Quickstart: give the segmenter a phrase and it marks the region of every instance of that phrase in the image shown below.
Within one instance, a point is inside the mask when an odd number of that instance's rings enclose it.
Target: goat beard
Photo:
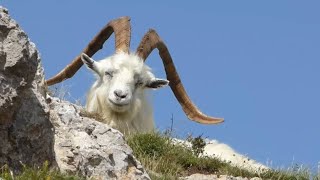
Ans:
[[[125,113],[125,112],[130,110],[131,106],[131,103],[123,105],[117,105],[115,104],[110,100],[108,98],[107,102],[111,109],[117,113]]]
[[[115,116],[119,117],[116,119],[132,119],[128,117],[134,117],[138,114],[137,113],[141,111],[142,105],[143,104],[141,100],[139,99],[133,99],[129,104],[122,106],[117,106],[115,105],[107,99],[106,99],[104,103],[104,107],[105,105],[107,110],[109,108],[113,111],[103,111],[102,109],[102,112],[107,112],[109,113],[104,115],[106,115],[106,117]],[[101,102],[102,101],[98,102],[101,103]],[[102,107],[101,105],[100,107]]]

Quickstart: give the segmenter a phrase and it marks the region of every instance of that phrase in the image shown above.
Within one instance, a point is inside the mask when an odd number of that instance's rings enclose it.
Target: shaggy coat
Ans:
[[[115,53],[117,54],[99,61],[95,61],[83,53],[81,57],[86,66],[95,72],[97,79],[92,86],[87,95],[86,110],[91,113],[97,113],[103,120],[107,124],[125,134],[150,132],[154,130],[153,110],[148,102],[145,91],[150,88],[155,89],[168,85],[168,81],[164,79],[156,79],[149,67],[144,64],[143,60],[134,54],[120,53]]]

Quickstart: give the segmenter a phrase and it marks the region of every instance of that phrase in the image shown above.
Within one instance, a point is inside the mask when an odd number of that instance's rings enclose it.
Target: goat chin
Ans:
[[[124,134],[127,135],[139,133],[143,133],[152,132],[154,128],[153,112],[151,107],[146,96],[145,97],[145,92],[141,92],[133,99],[132,103],[127,106],[129,106],[127,110],[123,112],[115,111],[110,107],[110,103],[106,101],[108,101],[104,92],[107,91],[92,86],[87,96],[86,110],[91,113],[95,113],[99,115],[102,119],[103,123],[105,123],[118,130]]]

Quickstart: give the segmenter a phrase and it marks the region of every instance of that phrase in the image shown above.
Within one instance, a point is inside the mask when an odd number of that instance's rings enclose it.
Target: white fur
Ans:
[[[155,80],[159,80],[153,76],[150,68],[144,64],[143,60],[134,54],[119,53],[97,62],[94,61],[93,71],[95,71],[97,75],[97,79],[89,91],[87,95],[86,110],[92,113],[98,113],[102,118],[104,122],[117,129],[125,134],[149,132],[154,130],[153,111],[147,100],[145,93],[147,84]],[[126,94],[126,98],[119,98],[114,91],[121,92],[120,94]],[[169,81],[163,80],[165,83],[159,86],[167,85]],[[135,86],[139,80],[140,86]],[[116,105],[112,103],[116,101]]]

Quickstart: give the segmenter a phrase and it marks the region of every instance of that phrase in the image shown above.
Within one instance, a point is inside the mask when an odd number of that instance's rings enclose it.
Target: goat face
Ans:
[[[168,85],[169,81],[162,79],[155,78],[155,77],[151,70],[148,66],[144,64],[143,60],[137,56],[133,54],[129,54],[121,52],[100,61],[95,61],[91,58],[84,54],[81,55],[82,61],[86,64],[88,68],[92,70],[98,75],[98,79],[95,85],[97,90],[102,91],[103,97],[97,97],[102,98],[103,106],[108,106],[114,111],[118,113],[123,113],[129,111],[135,103],[136,100],[143,96],[143,90],[146,88],[151,88],[156,89]]]

